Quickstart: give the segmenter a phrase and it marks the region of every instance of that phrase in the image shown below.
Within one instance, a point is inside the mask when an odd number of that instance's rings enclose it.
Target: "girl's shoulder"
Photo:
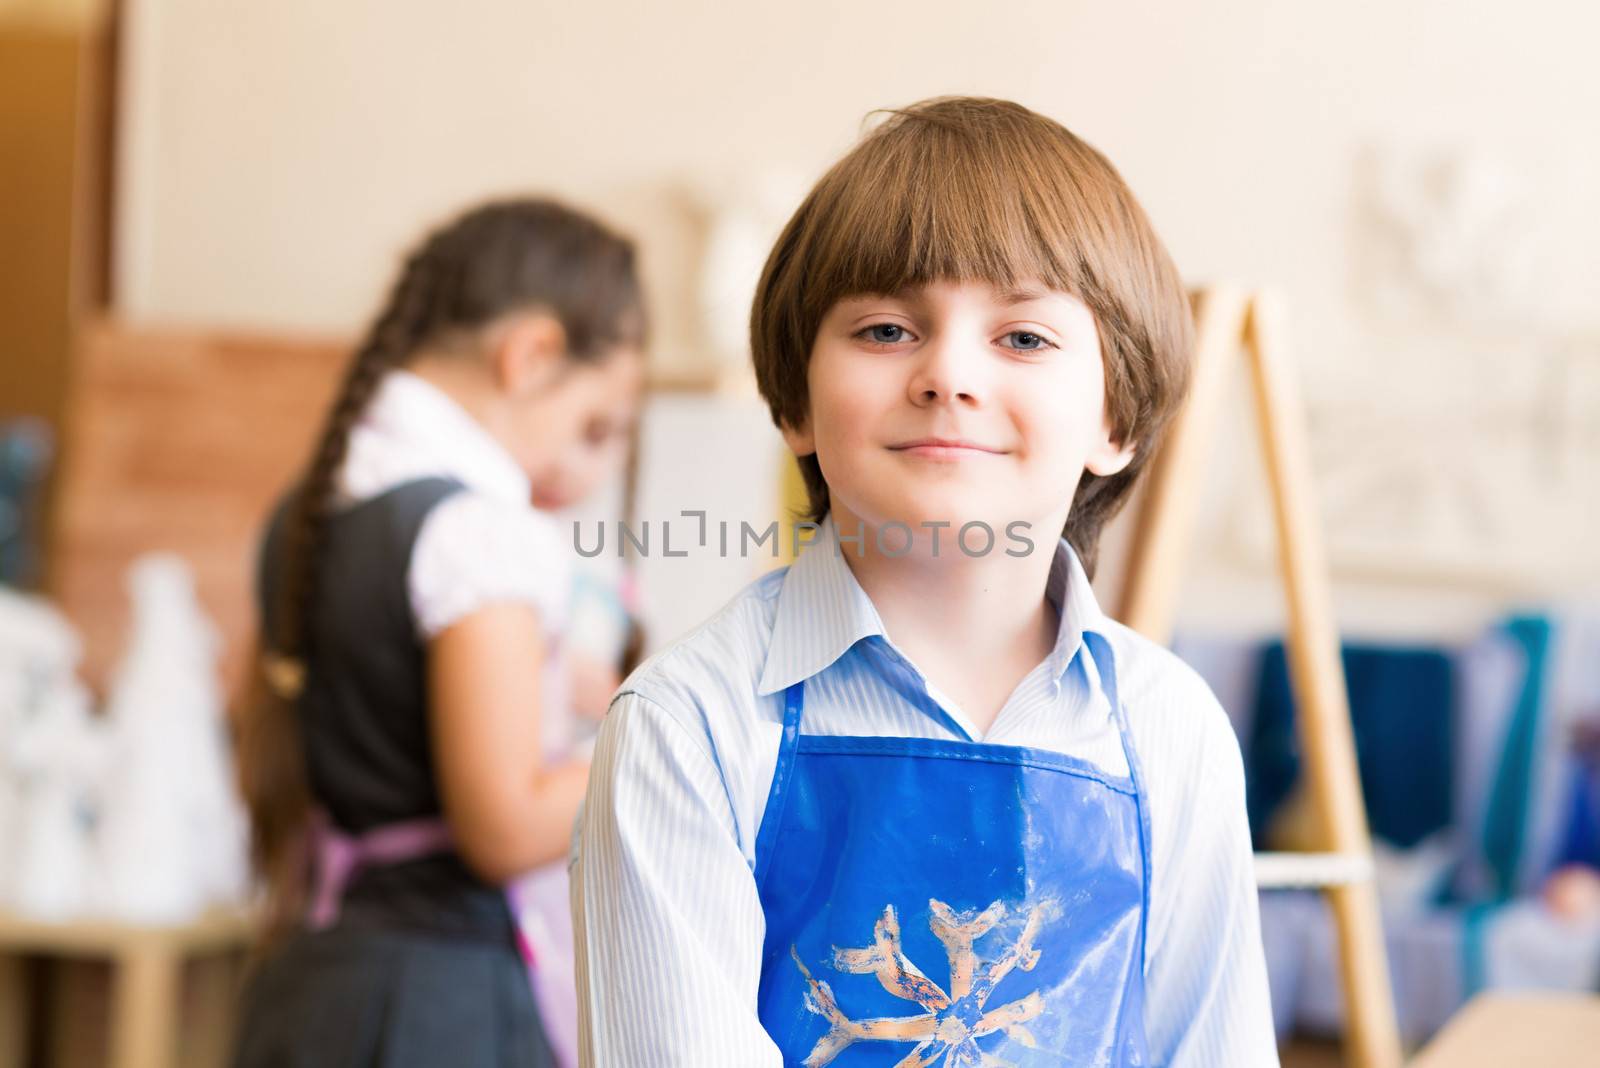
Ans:
[[[469,613],[492,603],[511,601],[527,603],[538,610],[547,631],[560,631],[565,625],[573,580],[572,549],[557,518],[497,496],[465,488],[441,501],[429,513],[414,543],[408,571],[408,585],[414,616],[424,637],[431,637]]]

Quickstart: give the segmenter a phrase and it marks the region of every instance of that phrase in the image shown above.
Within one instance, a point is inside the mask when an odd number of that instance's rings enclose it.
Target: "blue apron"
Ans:
[[[782,741],[756,848],[755,874],[766,924],[759,998],[759,1017],[789,1065],[972,1068],[991,1065],[1142,1066],[1148,1062],[1143,1024],[1145,932],[1149,889],[1149,832],[1142,777],[1115,688],[1114,671],[1106,670],[1107,688],[1131,774],[1113,777],[1082,760],[1040,749],[923,738],[829,736],[802,734],[804,683],[788,688]]]

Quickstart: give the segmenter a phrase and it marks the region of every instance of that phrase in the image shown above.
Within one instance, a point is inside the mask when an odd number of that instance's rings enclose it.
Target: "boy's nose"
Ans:
[[[908,382],[908,394],[913,403],[923,405],[942,403],[976,405],[982,393],[981,374],[981,351],[979,346],[961,339],[949,337],[929,340],[920,347],[918,359]]]

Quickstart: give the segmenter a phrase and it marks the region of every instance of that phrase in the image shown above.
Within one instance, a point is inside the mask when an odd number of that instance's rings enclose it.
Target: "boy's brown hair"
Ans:
[[[1132,193],[1105,157],[1054,121],[1009,101],[947,96],[896,110],[823,176],[788,222],[766,262],[752,307],[751,338],[758,385],[776,423],[802,426],[809,412],[807,365],[820,322],[837,300],[861,293],[889,294],[939,281],[982,281],[1006,288],[1031,278],[1083,300],[1094,316],[1102,344],[1108,411],[1115,440],[1139,444],[1133,459],[1120,473],[1103,477],[1084,472],[1063,532],[1093,576],[1100,530],[1125,501],[1188,388],[1193,330],[1186,296],[1176,270]],[[799,458],[814,522],[829,511],[829,492],[816,456]]]

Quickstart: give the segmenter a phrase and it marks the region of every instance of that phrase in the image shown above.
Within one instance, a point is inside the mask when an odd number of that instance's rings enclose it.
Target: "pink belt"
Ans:
[[[365,867],[403,862],[450,851],[454,845],[448,826],[440,818],[424,818],[383,825],[358,835],[350,835],[336,828],[326,814],[318,812],[314,819],[312,834],[314,881],[307,923],[313,929],[325,929],[337,920],[343,895],[356,874]]]

